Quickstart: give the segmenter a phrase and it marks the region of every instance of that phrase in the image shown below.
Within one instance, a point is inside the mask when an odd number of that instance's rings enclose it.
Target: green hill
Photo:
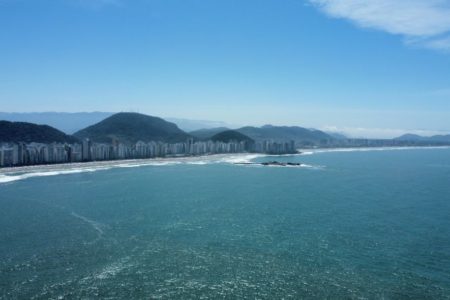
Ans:
[[[234,130],[227,130],[216,134],[210,138],[212,141],[229,142],[239,142],[243,141],[245,142],[252,143],[255,141],[254,140],[247,136],[241,133]]]
[[[201,129],[189,132],[189,134],[201,140],[207,140],[214,136],[215,135],[224,131],[230,130],[228,129],[230,128],[222,127],[215,127],[217,128],[213,128]]]
[[[320,144],[335,139],[327,134],[319,130],[309,129],[296,126],[278,126],[266,125],[261,127],[254,127],[248,126],[237,129],[237,131],[257,141],[268,140],[273,140],[279,142],[283,142],[293,140],[298,144]]]
[[[67,135],[64,133],[54,128],[47,125],[39,125],[31,123],[23,122],[18,122],[0,121],[0,142],[23,142],[28,143],[32,142],[41,143],[50,143],[54,142],[65,143],[74,143],[79,141],[75,137]]]
[[[137,113],[118,113],[109,117],[98,123],[81,130],[73,135],[82,140],[88,138],[95,142],[110,143],[114,140],[126,144],[135,143],[139,141],[147,142],[151,141],[174,142],[185,142],[190,136],[179,128],[173,123],[168,122],[160,118]]]

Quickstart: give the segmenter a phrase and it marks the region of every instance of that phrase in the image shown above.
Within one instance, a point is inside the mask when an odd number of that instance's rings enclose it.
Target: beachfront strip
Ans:
[[[0,143],[0,167],[6,167],[45,164],[79,162],[112,160],[125,159],[135,159],[177,156],[190,156],[212,154],[239,153],[249,152],[256,153],[281,154],[296,153],[295,144],[293,141],[283,143],[283,142],[266,141],[253,143],[244,142],[196,141],[189,139],[185,142],[181,143],[150,142],[146,143],[140,141],[132,145],[127,145],[120,143],[110,144],[100,143],[96,143],[86,140],[81,143],[70,144],[64,143],[52,143],[48,144],[38,143]]]

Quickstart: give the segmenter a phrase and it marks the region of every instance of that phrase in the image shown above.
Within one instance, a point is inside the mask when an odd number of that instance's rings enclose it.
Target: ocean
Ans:
[[[243,155],[134,161],[79,165],[31,167],[0,173],[0,299],[344,299],[450,299],[450,148],[411,149],[359,149],[307,151],[300,155],[281,156]],[[272,160],[304,163],[299,167],[236,165],[235,162],[263,162]]]

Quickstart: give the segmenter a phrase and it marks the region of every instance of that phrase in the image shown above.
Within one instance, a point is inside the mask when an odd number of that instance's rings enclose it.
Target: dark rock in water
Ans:
[[[236,163],[234,164],[247,165],[255,165],[272,166],[284,166],[282,167],[291,166],[302,166],[302,164],[300,163],[287,162],[269,161],[271,162],[254,163],[250,162],[240,163]]]
[[[284,162],[272,161],[268,162],[264,162],[260,164],[262,165],[267,166],[301,166],[301,163]]]

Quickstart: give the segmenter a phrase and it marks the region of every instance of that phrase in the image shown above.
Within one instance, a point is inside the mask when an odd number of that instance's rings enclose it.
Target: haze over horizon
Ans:
[[[181,1],[71,0],[34,2],[15,0],[2,0],[0,4],[0,38],[3,42],[0,51],[0,110],[5,112],[80,111],[134,111],[162,117],[218,121],[239,125],[294,125],[344,133],[352,137],[394,137],[407,132],[427,135],[450,133],[450,0],[421,1],[363,0],[245,1]]]

